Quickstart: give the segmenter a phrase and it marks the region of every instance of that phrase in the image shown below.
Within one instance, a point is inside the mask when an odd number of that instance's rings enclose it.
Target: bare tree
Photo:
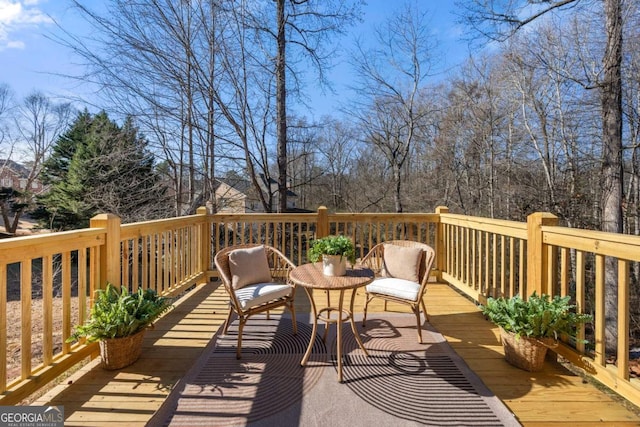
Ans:
[[[320,157],[317,148],[322,135],[323,127],[316,123],[308,123],[307,118],[289,117],[288,122],[288,170],[287,175],[290,181],[290,187],[298,196],[298,207],[305,209],[313,209],[322,204],[319,186],[322,180],[324,169],[321,165]]]
[[[3,157],[10,159],[12,150],[12,144],[9,135],[9,131],[11,124],[10,113],[14,105],[13,94],[9,86],[5,84],[0,84],[0,147],[3,153]]]
[[[24,98],[22,104],[18,105],[13,113],[14,124],[13,128],[15,132],[13,145],[16,149],[14,155],[16,161],[20,161],[26,165],[24,183],[24,190],[14,189],[8,198],[3,198],[0,209],[7,232],[15,233],[18,227],[20,219],[26,210],[34,204],[34,195],[31,190],[41,171],[43,162],[50,152],[53,145],[59,136],[69,125],[73,111],[70,103],[56,103],[40,92],[34,92]]]
[[[600,93],[602,133],[602,157],[601,230],[620,234],[623,230],[622,206],[623,186],[623,149],[622,128],[623,120],[622,97],[623,0],[602,0],[603,7],[605,43],[603,51],[601,72],[594,86],[598,88]],[[465,10],[464,19],[478,33],[491,40],[504,41],[526,26],[555,11],[565,11],[586,2],[582,0],[531,0],[487,2],[483,0],[463,0],[456,3]],[[611,259],[606,268],[607,273],[605,295],[607,343],[608,352],[616,352],[617,316],[617,271]]]
[[[135,118],[136,123],[149,138],[154,150],[162,152],[166,160],[166,172],[174,183],[175,205],[176,215],[193,211],[195,205],[213,198],[211,184],[213,176],[216,136],[214,132],[216,115],[210,90],[216,83],[216,66],[217,44],[220,33],[218,18],[221,11],[217,1],[207,0],[192,2],[156,1],[132,2],[121,0],[110,0],[104,12],[93,11],[85,2],[73,1],[77,11],[94,29],[88,37],[80,37],[68,29],[61,29],[65,35],[57,41],[72,49],[83,61],[86,68],[85,75],[71,76],[83,82],[93,83],[100,88],[99,99],[104,102],[101,107],[116,115]]]
[[[369,49],[359,41],[353,62],[355,74],[359,77],[359,85],[355,88],[361,95],[361,99],[352,109],[365,134],[365,141],[383,153],[387,161],[393,177],[395,212],[403,212],[402,193],[402,168],[409,155],[421,122],[428,116],[429,112],[420,101],[420,91],[431,71],[433,52],[437,43],[425,24],[428,20],[426,12],[420,12],[414,8],[407,6],[398,13],[387,20],[384,26],[375,29],[374,36],[379,48]]]
[[[640,236],[640,53],[640,33],[638,29],[640,25],[640,7],[635,3],[629,16],[636,16],[635,20],[631,19],[627,22],[631,29],[624,34],[630,34],[625,40],[629,53],[628,60],[624,65],[623,74],[626,78],[624,88],[623,97],[624,109],[628,126],[628,146],[631,150],[631,159],[628,173],[629,179],[626,185],[625,197],[626,205],[625,217],[627,222],[626,231]],[[640,266],[635,266],[635,276],[640,277]]]
[[[217,168],[247,170],[258,192],[264,189],[259,175],[265,175],[277,161],[281,197],[280,208],[286,207],[286,161],[287,97],[298,94],[304,68],[315,69],[324,82],[324,69],[331,57],[332,50],[327,48],[329,39],[356,16],[359,2],[355,0],[277,0],[273,3],[250,2],[246,0],[177,2],[168,0],[133,2],[121,0],[109,0],[105,14],[90,10],[86,2],[74,1],[81,14],[96,29],[88,39],[76,37],[70,31],[62,42],[74,50],[87,64],[87,73],[79,79],[98,83],[108,102],[124,115],[134,117],[146,135],[153,135],[157,149],[162,151],[167,159],[167,170],[176,186],[176,210],[180,213],[204,199],[213,198],[213,178]],[[263,194],[264,209],[271,210],[270,194]],[[276,162],[271,151],[274,134],[276,138]]]
[[[58,136],[68,127],[74,111],[70,103],[56,103],[39,91],[26,96],[17,110],[15,118],[15,127],[18,133],[19,142],[24,144],[24,153],[31,164],[32,164],[28,179],[30,184],[39,174],[41,164],[49,153]]]
[[[275,21],[265,22],[264,16],[270,16],[262,11],[262,17],[255,13],[250,14],[249,25],[258,30],[261,35],[266,36],[265,45],[275,42],[275,50],[273,72],[275,83],[276,134],[279,210],[285,212],[287,205],[287,190],[288,186],[287,167],[288,162],[287,143],[287,100],[290,94],[297,96],[300,92],[300,84],[304,78],[301,64],[305,64],[307,69],[314,70],[317,75],[317,81],[326,84],[325,71],[331,60],[335,49],[330,42],[331,37],[343,32],[349,23],[355,20],[359,11],[361,1],[339,0],[274,0],[276,5]]]

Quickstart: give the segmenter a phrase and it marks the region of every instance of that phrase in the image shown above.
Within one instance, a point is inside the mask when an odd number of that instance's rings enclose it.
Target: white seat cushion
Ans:
[[[397,278],[378,278],[366,286],[366,291],[374,293],[392,296],[412,301],[416,301],[418,297],[418,293],[420,289],[420,285],[416,282]]]
[[[235,290],[236,296],[242,309],[245,310],[252,308],[271,301],[291,295],[292,287],[286,284],[269,282],[271,283],[261,283],[245,286],[240,289]]]

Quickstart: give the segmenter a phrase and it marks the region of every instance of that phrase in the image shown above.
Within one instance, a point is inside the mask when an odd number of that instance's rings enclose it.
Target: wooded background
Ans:
[[[444,74],[439,66],[444,56],[430,27],[428,11],[411,2],[401,6],[365,40],[356,40],[349,54],[354,97],[338,93],[344,107],[334,115],[311,121],[302,108],[311,83],[329,84],[326,72],[339,42],[362,14],[359,1],[278,0],[270,3],[239,0],[176,2],[172,1],[138,2],[111,0],[106,13],[93,13],[88,2],[74,2],[76,9],[94,28],[91,38],[78,38],[70,27],[58,38],[86,64],[86,74],[71,77],[101,88],[88,107],[134,128],[162,178],[157,183],[166,188],[165,209],[144,209],[131,220],[185,214],[213,199],[214,177],[239,176],[257,184],[261,174],[298,193],[298,207],[315,210],[320,204],[337,211],[431,211],[438,205],[448,206],[451,212],[518,220],[535,211],[552,211],[565,225],[598,229],[602,227],[605,185],[613,173],[623,185],[621,203],[624,232],[638,234],[638,152],[640,85],[640,15],[635,1],[541,1],[495,2],[502,10],[479,9],[483,2],[459,1],[458,10],[478,48],[462,67]],[[77,103],[63,102],[39,92],[16,100],[6,84],[0,91],[0,121],[4,158],[27,158],[35,180],[61,138],[87,111],[76,114]],[[613,4],[621,26],[621,147],[619,160],[624,172],[614,169],[604,142],[604,101],[607,96],[607,51],[611,37],[607,11]],[[480,27],[499,12],[519,19],[506,27]],[[278,212],[273,192],[259,188],[265,210]]]

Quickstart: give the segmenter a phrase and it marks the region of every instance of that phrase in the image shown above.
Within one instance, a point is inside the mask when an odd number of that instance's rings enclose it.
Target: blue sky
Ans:
[[[0,0],[0,82],[9,85],[19,99],[36,90],[40,90],[51,96],[72,96],[83,93],[83,88],[70,80],[54,75],[74,73],[74,59],[71,53],[48,38],[58,31],[54,20],[64,28],[83,32],[83,23],[69,5],[68,0]],[[453,67],[463,61],[467,55],[466,44],[458,40],[463,30],[455,24],[455,18],[451,13],[453,9],[453,0],[414,0],[417,4],[432,16],[430,25],[435,37],[440,40],[443,51],[448,53],[442,59],[442,69]],[[372,26],[381,23],[394,9],[403,6],[403,0],[368,0],[363,23],[353,28],[349,37],[360,36],[366,38]],[[336,97],[330,94],[323,96],[319,92],[312,95],[312,103],[315,109],[314,116],[330,113],[335,109],[334,101]],[[344,90],[345,74],[349,73],[345,64],[337,66],[331,76],[336,82],[336,89],[339,93]],[[97,7],[103,0],[93,0],[86,2],[93,8]]]

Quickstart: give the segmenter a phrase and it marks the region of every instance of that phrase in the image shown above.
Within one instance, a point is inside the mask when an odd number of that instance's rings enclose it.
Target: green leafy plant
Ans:
[[[96,291],[96,297],[87,322],[76,327],[76,331],[68,338],[67,343],[86,336],[89,342],[101,340],[131,336],[145,328],[171,307],[170,301],[166,298],[158,296],[153,289],[139,289],[134,293],[130,293],[126,287],[117,288],[109,282],[105,289]]]
[[[322,255],[338,255],[342,257],[346,257],[352,264],[355,263],[355,248],[353,242],[348,238],[344,236],[328,236],[326,237],[314,240],[308,252],[308,257],[311,262],[317,262],[322,259]]]
[[[486,305],[481,307],[483,314],[491,321],[506,331],[515,333],[517,339],[522,336],[536,338],[552,338],[557,339],[564,334],[574,338],[576,327],[581,324],[592,320],[590,315],[576,313],[576,306],[571,304],[569,296],[562,297],[558,296],[551,297],[545,294],[539,296],[534,292],[527,300],[523,300],[519,295],[509,299],[501,298],[489,298]]]

